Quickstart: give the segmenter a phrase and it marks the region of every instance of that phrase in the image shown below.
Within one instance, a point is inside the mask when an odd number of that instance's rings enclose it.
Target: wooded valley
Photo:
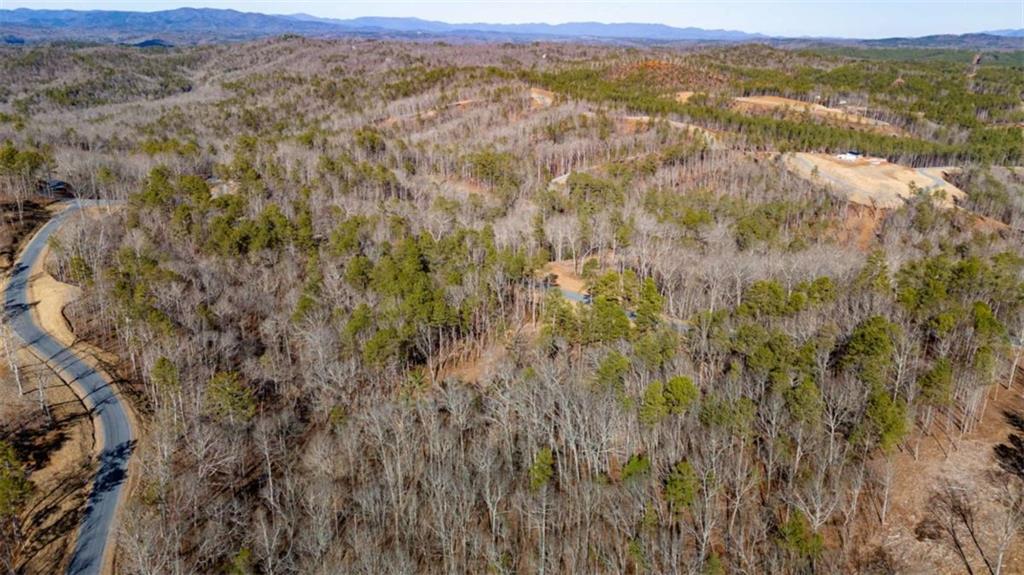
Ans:
[[[114,355],[108,365],[141,424],[117,534],[116,570],[126,573],[760,573],[1021,572],[1024,568],[1024,168],[1024,70],[1015,58],[939,58],[927,50],[782,49],[753,45],[667,49],[556,43],[510,44],[282,39],[177,48],[57,44],[0,49],[0,184],[8,229],[43,204],[38,181],[67,181],[73,197],[119,200],[99,218],[70,219],[49,242],[48,273],[82,292],[64,311],[76,336]],[[0,551],[10,571],[26,566],[24,504],[32,498],[33,465],[16,439],[44,402],[21,401],[0,426]],[[897,167],[963,191],[957,199],[912,182],[898,208],[853,199],[826,167],[798,173],[790,164],[796,151],[841,164],[835,155],[853,152],[859,171]],[[783,97],[828,109],[741,106],[735,98]],[[969,471],[959,466],[968,453],[984,459]]]

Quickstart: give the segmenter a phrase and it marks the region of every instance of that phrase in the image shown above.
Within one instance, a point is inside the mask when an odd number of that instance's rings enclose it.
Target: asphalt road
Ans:
[[[90,410],[102,440],[99,464],[85,511],[79,528],[72,559],[67,572],[74,575],[100,573],[107,548],[112,546],[115,518],[127,474],[128,461],[135,442],[125,410],[109,381],[35,324],[27,294],[29,273],[50,237],[65,221],[79,213],[80,207],[102,205],[101,201],[83,201],[74,203],[47,223],[30,241],[15,264],[12,275],[4,293],[4,309],[10,327],[29,347],[65,380],[77,385],[76,393],[84,394],[83,401]]]

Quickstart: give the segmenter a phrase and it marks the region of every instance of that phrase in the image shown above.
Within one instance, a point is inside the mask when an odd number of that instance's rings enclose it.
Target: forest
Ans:
[[[76,337],[110,353],[105,362],[141,425],[115,541],[118,573],[795,573],[1018,572],[1024,569],[1024,168],[1024,72],[1014,54],[973,61],[959,53],[830,48],[782,49],[759,45],[675,48],[600,46],[577,43],[469,44],[285,37],[231,45],[146,49],[83,43],[0,48],[0,185],[7,227],[44,203],[38,181],[69,181],[73,197],[116,200],[94,218],[69,219],[50,241],[46,272],[81,292],[64,311]],[[826,182],[797,174],[784,159],[796,151],[828,157],[852,150],[910,170],[940,168],[965,197],[949,208],[914,183],[898,209],[858,204]],[[28,517],[41,464],[26,453],[25,430],[45,401],[8,402],[0,434],[0,558],[8,571],[32,571]],[[734,98],[770,95],[840,108],[899,130],[893,136],[793,111],[750,113]],[[2,385],[17,390],[13,340],[4,331]]]

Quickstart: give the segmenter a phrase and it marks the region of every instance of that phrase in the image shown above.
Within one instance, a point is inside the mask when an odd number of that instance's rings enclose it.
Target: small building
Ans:
[[[851,150],[837,155],[837,159],[848,162],[853,162],[861,159],[863,156],[860,152],[855,150]]]

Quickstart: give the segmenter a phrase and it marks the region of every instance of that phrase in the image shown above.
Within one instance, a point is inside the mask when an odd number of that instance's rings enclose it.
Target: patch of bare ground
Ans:
[[[70,560],[80,520],[85,507],[92,473],[92,455],[94,447],[94,428],[87,410],[75,393],[40,360],[25,350],[17,353],[25,394],[20,397],[15,381],[9,381],[0,391],[5,404],[15,399],[29,402],[31,418],[26,420],[5,420],[9,424],[16,422],[9,439],[26,462],[33,490],[20,518],[25,536],[17,553],[17,573],[62,573]],[[46,412],[38,405],[38,393],[41,388],[46,405]]]
[[[468,180],[451,177],[446,177],[439,175],[431,175],[426,178],[428,182],[442,192],[450,192],[460,196],[487,195],[487,189],[479,183]]]
[[[670,127],[684,131],[691,135],[699,135],[705,138],[709,145],[714,144],[716,140],[715,132],[703,127],[676,121],[669,120],[667,123]],[[638,126],[647,129],[654,125],[654,120],[648,116],[623,116],[620,121],[626,126],[634,131],[638,131]]]
[[[784,156],[785,165],[798,175],[806,179],[829,186],[837,193],[844,195],[850,202],[885,209],[895,209],[901,207],[913,194],[912,187],[931,194],[936,203],[943,207],[953,207],[967,195],[963,191],[931,172],[891,163],[883,159],[864,157],[846,160],[827,154],[801,152]]]
[[[691,91],[678,91],[675,96],[675,100],[679,103],[685,104],[692,98],[695,92]]]
[[[626,115],[611,117],[617,133],[629,135],[644,132],[655,127],[658,120],[647,115]],[[701,136],[709,146],[715,146],[721,134],[700,126],[672,120],[667,120],[667,125],[675,129],[683,131],[692,136]],[[597,115],[591,112],[587,112],[583,114],[589,117],[596,117]]]
[[[868,252],[876,240],[880,226],[887,215],[886,210],[854,203],[848,203],[845,209],[844,214],[838,225],[837,238],[840,244],[854,246],[861,251]]]
[[[383,120],[379,123],[381,127],[393,127],[402,123],[412,121],[428,121],[440,117],[443,113],[451,111],[462,111],[484,101],[480,99],[463,99],[444,105],[433,108],[423,111],[397,116],[391,116]]]
[[[883,209],[853,203],[849,203],[846,208],[845,215],[841,220],[837,233],[837,240],[844,245],[851,245],[864,252],[869,252],[878,236],[880,226],[891,211]],[[961,229],[968,229],[984,234],[1003,233],[1011,229],[1008,225],[995,219],[959,208],[957,210],[961,217],[956,225]]]
[[[961,217],[958,221],[958,226],[962,229],[968,229],[985,234],[1002,233],[1012,231],[1011,227],[1005,223],[991,217],[983,215],[960,208],[956,208]]]
[[[733,108],[741,112],[753,114],[776,113],[802,115],[807,115],[819,120],[852,128],[888,135],[903,135],[903,131],[886,122],[866,117],[849,111],[777,96],[751,96],[734,98]]]
[[[29,301],[34,302],[33,311],[39,325],[61,343],[86,359],[95,358],[106,364],[117,365],[117,356],[79,336],[69,321],[67,310],[81,295],[81,288],[61,282],[47,272],[47,264],[50,254],[50,249],[47,245],[41,251],[36,268],[31,275],[28,291]],[[79,212],[85,217],[97,219],[102,217],[101,208],[89,208]]]
[[[960,439],[955,425],[937,423],[930,434],[893,458],[893,482],[886,524],[877,528],[869,546],[885,549],[907,573],[947,574],[995,572],[1002,547],[1002,573],[1024,573],[1024,537],[1019,531],[1010,539],[1004,535],[1009,517],[1005,500],[1008,490],[1024,481],[1024,383],[1019,379],[1011,389],[996,385],[989,390],[984,415],[975,429]]]
[[[535,87],[531,87],[529,91],[531,109],[539,109],[551,107],[555,101],[555,96],[554,92]]]
[[[554,284],[561,289],[577,293],[584,293],[586,284],[585,280],[581,277],[577,271],[576,263],[572,260],[549,261],[542,269],[542,274],[549,276],[554,276]]]
[[[517,344],[517,340],[534,337],[537,331],[535,324],[525,324],[513,332],[508,333],[494,341],[490,341],[477,349],[469,350],[455,361],[440,371],[438,380],[454,379],[467,383],[475,384],[485,382],[509,356],[509,348]]]
[[[230,179],[225,181],[225,180],[216,179],[209,182],[211,197],[216,198],[240,193],[241,184],[236,180]]]

